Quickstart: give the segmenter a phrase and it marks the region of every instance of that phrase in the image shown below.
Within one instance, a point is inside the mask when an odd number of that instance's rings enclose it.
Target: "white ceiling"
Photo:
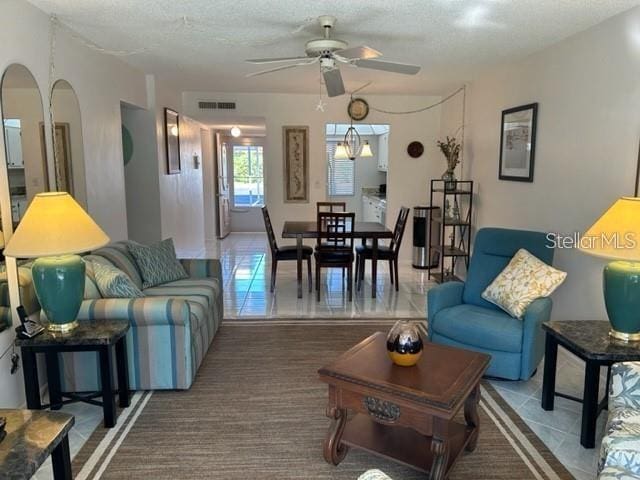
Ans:
[[[245,75],[261,67],[242,62],[247,58],[304,55],[304,42],[321,34],[313,19],[319,15],[332,14],[339,19],[333,36],[348,41],[350,45],[364,44],[384,52],[383,60],[420,64],[424,69],[415,77],[342,66],[347,91],[373,80],[366,93],[402,93],[421,94],[444,93],[468,78],[474,70],[528,55],[639,4],[640,0],[271,0],[29,0],[48,13],[55,13],[62,22],[84,37],[104,48],[139,53],[122,57],[128,62],[185,90],[248,92],[315,93],[319,91],[319,74],[317,65],[246,79]]]

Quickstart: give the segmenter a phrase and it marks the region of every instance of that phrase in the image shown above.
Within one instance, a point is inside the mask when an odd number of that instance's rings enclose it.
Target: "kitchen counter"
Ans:
[[[385,223],[386,213],[386,194],[382,194],[376,190],[372,189],[362,189],[362,213],[363,221]]]

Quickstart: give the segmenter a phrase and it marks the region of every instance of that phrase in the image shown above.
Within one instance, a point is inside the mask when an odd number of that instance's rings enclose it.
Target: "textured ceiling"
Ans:
[[[183,89],[238,92],[289,92],[314,93],[319,90],[319,74],[317,65],[247,79],[244,75],[261,67],[242,62],[246,58],[304,55],[304,42],[321,34],[312,18],[330,13],[339,19],[333,35],[354,45],[365,44],[383,52],[383,59],[420,64],[424,69],[415,77],[342,66],[347,91],[373,80],[367,93],[443,93],[468,78],[474,70],[528,55],[639,4],[640,0],[329,0],[322,1],[283,0],[30,0],[33,4],[49,13],[55,13],[62,22],[84,37],[104,48],[138,53],[122,57],[126,61]]]

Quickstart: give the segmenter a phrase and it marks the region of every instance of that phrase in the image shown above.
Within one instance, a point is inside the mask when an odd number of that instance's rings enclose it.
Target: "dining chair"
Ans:
[[[316,205],[317,209],[317,213],[324,212],[346,212],[346,202],[335,202],[325,201],[323,202],[317,202]]]
[[[316,202],[317,214],[321,212],[346,212],[346,202],[322,201],[324,202]],[[342,272],[343,278],[345,275],[345,269],[343,269]],[[345,239],[342,239],[342,244],[345,244]]]
[[[297,261],[297,250],[295,246],[290,246],[278,247],[267,207],[265,205],[262,209],[263,216],[271,253],[272,266],[271,267],[270,290],[272,293],[275,288],[277,268],[278,261]],[[312,292],[312,275],[311,258],[313,254],[313,249],[308,246],[303,246],[302,251],[302,258],[306,259],[308,268],[308,276],[309,292]]]
[[[398,264],[398,256],[410,209],[406,207],[402,207],[398,215],[394,230],[394,234],[389,246],[378,246],[377,260],[389,261],[390,278],[391,284],[395,284],[395,290],[399,291]],[[369,244],[364,244],[356,247],[356,279],[358,292],[360,290],[361,284],[364,278],[365,266],[365,260],[372,260],[372,248]]]
[[[321,212],[317,213],[317,225],[318,237],[315,251],[316,269],[316,281],[317,301],[320,301],[320,288],[321,268],[340,268],[347,271],[348,293],[348,300],[352,302],[353,292],[353,264],[354,258],[353,247],[355,216],[353,212]]]

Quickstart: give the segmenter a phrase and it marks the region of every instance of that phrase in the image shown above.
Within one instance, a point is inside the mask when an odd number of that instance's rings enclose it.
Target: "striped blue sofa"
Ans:
[[[127,336],[130,388],[137,390],[168,389],[189,389],[223,318],[223,298],[221,266],[219,260],[192,259],[180,260],[190,277],[142,290],[146,297],[131,299],[103,299],[92,281],[92,262],[110,263],[126,273],[138,287],[142,289],[142,279],[135,261],[128,251],[127,241],[111,244],[84,257],[87,265],[86,295],[77,318],[99,322],[105,319],[124,319],[132,324]],[[91,391],[97,388],[97,355],[90,353],[63,354],[62,361],[64,390],[72,391]]]
[[[624,362],[614,364],[611,368],[608,408],[609,412],[604,437],[602,441],[598,466],[598,480],[625,480],[640,479],[640,362]]]

